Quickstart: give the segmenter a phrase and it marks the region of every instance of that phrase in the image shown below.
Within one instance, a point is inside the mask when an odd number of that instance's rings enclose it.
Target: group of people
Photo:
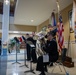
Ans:
[[[33,39],[33,36],[29,37],[28,33],[27,36],[27,40],[24,42],[26,42],[27,52],[27,60],[31,60],[32,57],[32,62],[37,63],[36,68],[36,70],[42,72],[38,75],[45,75],[45,72],[49,71],[47,69],[47,65],[49,65],[49,64],[57,61],[58,59],[59,54],[58,53],[57,43],[55,37],[55,33],[51,31],[49,32],[48,32],[46,36],[43,37],[38,39],[37,41]],[[32,52],[31,56],[30,54],[30,48],[27,42],[27,41],[31,41],[35,46],[36,49],[32,50],[31,54]],[[44,57],[42,57],[46,54],[47,54],[49,58],[48,62],[44,62]],[[1,51],[0,49],[0,53],[1,55]],[[46,37],[46,41],[45,39]],[[15,37],[15,39],[16,39],[16,38]]]
[[[49,64],[57,61],[58,59],[59,54],[58,53],[57,43],[55,37],[54,38],[55,34],[51,31],[49,32],[48,32],[46,36],[37,40],[36,43],[36,49],[34,53],[35,53],[35,57],[33,57],[37,60],[35,62],[37,63],[36,68],[36,70],[42,72],[38,75],[45,75],[45,72],[49,71],[47,69],[47,65],[49,65]],[[44,62],[44,55],[47,54],[49,59],[48,62]],[[45,37],[47,39],[45,42]],[[27,48],[27,52],[28,54],[28,49]],[[28,40],[29,40],[29,39],[28,38]],[[33,40],[32,41],[33,43]],[[28,56],[29,56],[30,55],[28,55]]]

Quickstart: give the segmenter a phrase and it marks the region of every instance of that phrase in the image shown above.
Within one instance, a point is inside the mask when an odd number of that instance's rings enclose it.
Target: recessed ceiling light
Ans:
[[[31,20],[32,23],[34,20]]]
[[[4,1],[6,4],[7,6],[9,4],[9,0],[4,0]]]

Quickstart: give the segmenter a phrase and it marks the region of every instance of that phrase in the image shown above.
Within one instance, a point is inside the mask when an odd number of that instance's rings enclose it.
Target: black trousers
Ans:
[[[47,71],[47,64],[48,66],[49,62],[48,63],[44,63],[43,60],[43,56],[40,56],[37,61],[36,71],[37,69],[37,71],[41,71],[42,72]]]
[[[36,49],[32,49],[31,54],[31,58],[33,63],[37,63],[37,60]]]
[[[29,44],[26,44],[27,50],[27,59],[28,61],[31,60],[30,49],[30,48]]]
[[[39,71],[43,71],[41,72],[46,71],[47,67],[48,64],[49,66],[50,62],[56,62],[57,61],[59,56],[57,52],[55,55],[51,56],[48,57],[50,58],[48,63],[44,63],[43,60],[43,56],[40,56],[37,61],[37,65],[36,70]]]
[[[34,49],[31,50],[31,48],[27,43],[27,59],[28,61],[32,59],[32,62],[36,63],[37,61],[36,50]]]

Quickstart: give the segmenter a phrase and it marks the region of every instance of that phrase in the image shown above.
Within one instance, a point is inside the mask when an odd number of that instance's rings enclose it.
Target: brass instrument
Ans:
[[[36,52],[38,56],[38,57],[44,55],[46,53],[41,47],[41,43],[37,43],[37,48]]]

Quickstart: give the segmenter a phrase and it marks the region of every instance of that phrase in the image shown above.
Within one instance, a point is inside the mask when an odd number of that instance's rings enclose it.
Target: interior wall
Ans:
[[[2,23],[0,21],[0,29],[2,29]]]
[[[0,38],[2,38],[2,33],[0,33]]]
[[[8,30],[13,31],[32,31],[33,32],[34,31],[35,33],[36,29],[36,26],[23,25],[10,25],[10,29]]]
[[[22,35],[25,36],[25,34],[21,34],[15,33],[10,33],[9,35],[9,39],[13,38],[14,37],[21,37]],[[0,33],[0,38],[2,38],[2,33]]]
[[[67,54],[70,58],[71,56],[73,60],[76,61],[76,53],[75,55],[76,51],[76,45],[74,35],[74,33],[70,33],[70,29],[69,16],[69,11],[73,8],[73,4],[70,5],[61,11],[62,18],[64,27],[64,35],[63,33],[64,37],[64,39],[65,43],[64,41],[65,46],[68,50]],[[58,15],[56,13],[56,17],[58,23]],[[69,45],[69,49],[68,47]],[[69,43],[68,44],[68,42],[69,42]]]
[[[62,10],[61,11],[62,18],[64,27],[64,37],[65,41],[68,41],[69,37],[69,34],[70,34],[70,40],[74,40],[74,33],[70,33],[68,32],[70,32],[69,29],[69,15],[68,14],[71,9],[72,9],[73,5],[72,3],[71,5],[70,5]],[[37,32],[41,31],[42,27],[47,26],[49,23],[49,19],[47,20],[38,26],[37,27]],[[56,20],[58,23],[58,14],[56,14]],[[67,33],[66,34],[66,32],[67,32]]]
[[[65,39],[65,41],[68,41],[69,38],[69,35],[70,35],[70,40],[74,40],[74,36],[71,36],[74,35],[73,33],[70,33],[70,31],[69,31],[70,29],[69,29],[70,24],[69,24],[69,12],[73,8],[73,4],[70,5],[61,11],[61,15],[62,15],[63,26],[64,25],[64,39]],[[58,23],[58,15],[56,14],[56,18]],[[72,34],[72,35],[71,35]]]
[[[9,28],[10,31],[35,31],[36,33],[37,27],[37,26],[24,25],[10,25]],[[2,23],[0,21],[0,29],[2,29]]]
[[[21,34],[11,33],[9,35],[9,39],[11,39],[15,37],[18,37],[25,36],[25,34]]]
[[[37,26],[37,32],[41,31],[41,30],[44,26],[48,26],[49,22],[49,19],[47,20],[41,24]]]
[[[69,18],[69,14],[68,14],[71,9],[73,8],[73,4],[70,5],[61,11],[62,18],[64,27],[64,37],[65,43],[64,43],[66,48],[68,48],[68,43],[69,37],[70,35],[70,39],[69,48],[67,54],[69,57],[72,57],[72,60],[75,61],[76,61],[76,53],[75,55],[76,51],[76,45],[74,37],[74,33],[70,33],[69,25],[70,27]],[[48,20],[44,22],[38,26],[37,27],[37,31],[39,32],[43,26],[50,24],[49,23],[49,18]],[[56,20],[58,23],[58,14],[56,14]]]
[[[24,25],[15,25],[11,24],[9,27],[9,30],[12,31],[24,31],[27,32],[25,31],[30,32],[36,32],[37,28],[37,26]],[[10,34],[10,38],[11,36],[14,37],[15,35],[18,36],[20,35],[20,36],[24,34]],[[2,30],[2,23],[0,21],[0,30]],[[2,37],[2,33],[0,31],[0,39]]]

